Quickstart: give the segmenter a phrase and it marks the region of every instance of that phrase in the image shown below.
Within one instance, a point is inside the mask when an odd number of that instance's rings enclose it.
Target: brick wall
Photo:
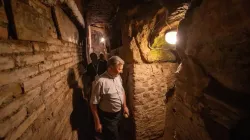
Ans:
[[[77,44],[78,36],[77,28],[70,27],[75,26],[66,16],[62,11],[60,11],[67,24],[60,23],[60,19],[53,19],[51,13],[45,11],[51,11],[52,7],[48,7],[36,1],[30,0],[28,4],[17,0],[12,2],[14,21],[17,34],[17,40],[0,40],[0,127],[0,138],[5,138],[6,140],[25,139],[77,139],[77,134],[72,131],[70,116],[73,110],[73,105],[72,98],[74,90],[71,85],[77,83],[77,87],[82,88],[81,76],[83,71],[82,62],[82,46]],[[58,20],[61,25],[58,31],[63,32],[63,28],[71,28],[73,31],[66,30],[67,34],[63,34],[63,40],[57,38],[54,20]],[[69,78],[72,73],[76,76]],[[43,26],[37,23],[42,22]],[[20,16],[24,13],[25,17]],[[27,20],[33,20],[28,22]]]
[[[152,64],[134,64],[134,72],[133,76],[134,80],[133,110],[136,127],[136,140],[145,140],[158,138],[162,136],[164,132],[165,122],[165,95],[169,89],[174,86],[175,78],[174,73],[177,67],[176,63],[156,63]]]
[[[164,131],[165,123],[168,123],[165,118],[166,112],[165,96],[168,91],[173,87],[174,87],[175,77],[174,73],[177,68],[177,63],[154,63],[152,64],[125,64],[124,69],[122,76],[125,89],[127,97],[127,102],[131,113],[131,117],[123,121],[122,131],[125,139],[131,139],[141,140],[156,139],[163,136]]]
[[[42,134],[49,133],[48,136],[59,133],[64,130],[51,129],[54,127],[60,127],[60,129],[71,129],[68,116],[69,117],[72,110],[72,90],[70,90],[68,85],[67,76],[70,68],[74,69],[76,76],[78,80],[81,74],[79,64],[82,60],[78,53],[81,49],[80,47],[74,44],[67,43],[63,43],[60,45],[56,45],[44,43],[20,41],[0,41],[1,51],[0,50],[1,58],[1,64],[0,81],[1,99],[0,103],[1,107],[0,111],[1,117],[1,137],[6,136],[7,139],[15,139],[31,131],[32,133],[30,137],[35,137],[41,134],[40,138],[47,138]],[[63,138],[67,135],[64,133],[58,136]],[[71,133],[66,136],[70,137]],[[34,129],[38,131],[33,131]]]

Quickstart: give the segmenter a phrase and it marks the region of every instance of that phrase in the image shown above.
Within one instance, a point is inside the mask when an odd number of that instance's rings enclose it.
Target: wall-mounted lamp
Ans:
[[[176,44],[177,40],[177,31],[169,31],[171,32],[167,32],[165,35],[165,41],[170,44],[174,44],[172,45]]]
[[[100,40],[101,43],[104,43],[105,42],[105,38],[103,37],[101,37]]]

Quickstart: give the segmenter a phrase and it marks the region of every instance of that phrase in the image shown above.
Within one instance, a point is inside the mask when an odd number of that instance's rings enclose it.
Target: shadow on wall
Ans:
[[[89,105],[86,99],[83,98],[83,89],[78,86],[83,84],[83,88],[86,88],[86,83],[85,85],[86,79],[84,73],[84,67],[85,69],[87,65],[86,46],[86,29],[85,29],[80,25],[75,16],[72,16],[73,14],[71,10],[65,5],[62,5],[62,9],[74,24],[78,30],[79,39],[77,43],[78,47],[76,53],[79,60],[82,60],[82,62],[77,64],[77,68],[76,66],[77,71],[74,71],[74,69],[69,69],[68,73],[68,77],[67,79],[68,85],[73,91],[72,100],[73,110],[70,116],[70,121],[72,129],[72,131],[77,131],[78,139],[79,140],[93,140],[94,138],[94,125]],[[83,83],[78,83],[77,78],[76,80],[76,75],[79,75],[81,79],[78,79]]]
[[[175,93],[175,86],[174,86],[168,90],[165,94],[165,103],[169,103],[168,102],[171,98],[171,96],[172,98]]]
[[[78,140],[92,140],[93,138],[92,129],[91,129],[93,125],[91,125],[90,116],[91,115],[89,109],[89,107],[87,101],[83,98],[82,89],[78,86],[78,82],[76,81],[75,74],[74,70],[71,67],[68,72],[68,76],[67,81],[70,88],[73,89],[72,101],[73,109],[73,110],[70,116],[70,120],[71,126],[73,131],[77,131],[78,136]]]

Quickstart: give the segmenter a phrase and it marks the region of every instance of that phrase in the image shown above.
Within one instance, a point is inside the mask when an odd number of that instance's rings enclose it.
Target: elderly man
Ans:
[[[98,80],[97,79],[94,86],[93,86],[91,98],[90,103],[92,113],[94,118],[95,126],[95,130],[98,132],[103,134],[104,140],[117,140],[119,139],[118,130],[118,123],[122,116],[122,114],[126,116],[129,115],[129,111],[126,104],[126,98],[124,90],[122,84],[122,80],[120,76],[120,72],[121,74],[123,70],[124,61],[121,58],[117,56],[112,56],[108,61],[108,68],[106,72],[100,76]]]

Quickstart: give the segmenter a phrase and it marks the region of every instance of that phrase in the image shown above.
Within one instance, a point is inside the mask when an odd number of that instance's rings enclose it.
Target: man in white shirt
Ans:
[[[121,58],[117,56],[112,56],[108,61],[108,67],[107,71],[103,74],[95,81],[95,85],[93,86],[92,93],[90,101],[91,110],[94,118],[95,126],[95,130],[98,132],[103,134],[104,140],[117,140],[119,139],[118,130],[118,123],[122,116],[122,114],[126,116],[129,115],[129,111],[126,104],[126,98],[123,86],[122,85],[122,80],[120,76],[120,72],[121,74],[123,70],[124,61]]]

